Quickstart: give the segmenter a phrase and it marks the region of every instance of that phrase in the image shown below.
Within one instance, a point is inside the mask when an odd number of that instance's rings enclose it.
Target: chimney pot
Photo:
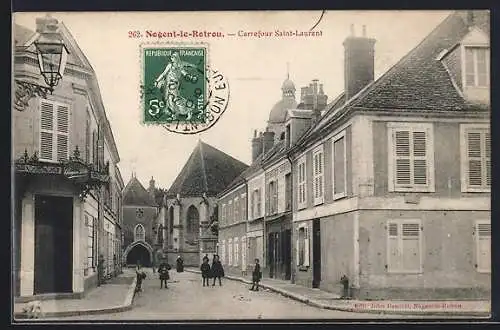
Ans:
[[[350,34],[353,38],[355,35],[354,24],[351,24],[350,29]]]

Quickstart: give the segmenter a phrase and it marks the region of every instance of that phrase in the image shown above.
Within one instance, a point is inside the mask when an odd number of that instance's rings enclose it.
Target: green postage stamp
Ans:
[[[201,46],[195,47],[178,47],[166,46],[164,47],[146,47],[142,49],[143,54],[144,96],[143,100],[144,118],[144,123],[161,123],[166,124],[176,122],[184,122],[201,123],[205,121],[205,106],[207,95],[207,81],[206,77],[207,55],[207,49]]]
[[[183,134],[194,134],[205,130],[214,125],[227,107],[229,95],[229,88],[225,75],[209,67],[208,60],[208,45],[203,43],[187,44],[168,43],[166,44],[146,44],[141,46],[142,69],[141,74],[141,106],[144,124],[161,125],[170,131]]]

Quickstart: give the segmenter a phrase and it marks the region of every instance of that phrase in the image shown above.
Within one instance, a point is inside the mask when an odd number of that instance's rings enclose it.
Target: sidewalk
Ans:
[[[260,283],[261,287],[315,307],[350,312],[386,314],[409,315],[448,316],[465,316],[490,317],[491,305],[491,301],[399,301],[384,300],[377,301],[347,300],[341,299],[338,295],[317,289],[314,289],[292,284],[286,281],[273,279],[263,279]],[[251,284],[250,278],[243,278],[238,276],[226,275],[225,278]],[[200,273],[199,269],[185,268],[186,271]]]
[[[41,301],[41,308],[42,314],[39,318],[45,318],[71,316],[112,313],[122,312],[131,309],[134,296],[136,278],[134,272],[125,268],[122,274],[117,277],[110,280],[106,283],[89,291],[82,299],[59,299],[45,300]],[[26,319],[26,315],[21,311],[28,303],[14,303],[14,319]]]

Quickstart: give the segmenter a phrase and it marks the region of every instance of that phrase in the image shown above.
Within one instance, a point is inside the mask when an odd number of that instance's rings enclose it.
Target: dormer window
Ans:
[[[473,47],[465,46],[465,81],[466,87],[489,87],[489,60],[490,56],[488,47]]]

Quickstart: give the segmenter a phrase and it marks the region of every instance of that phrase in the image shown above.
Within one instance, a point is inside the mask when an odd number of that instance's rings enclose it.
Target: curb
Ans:
[[[334,306],[310,299],[302,295],[297,294],[265,284],[259,283],[259,286],[284,296],[317,308],[349,312],[360,313],[383,314],[399,315],[426,316],[464,316],[491,317],[491,312],[476,312],[470,311],[458,312],[443,312],[421,311],[417,310],[413,311],[404,311],[373,309],[362,309],[345,306]],[[252,282],[242,278],[229,275],[226,275],[225,278],[236,281],[239,281],[248,284],[252,284]],[[186,271],[194,273],[201,273],[199,270],[185,269]]]
[[[135,288],[137,279],[134,277],[133,283],[129,287],[126,297],[123,304],[111,307],[100,309],[93,309],[79,310],[67,311],[49,312],[43,313],[39,318],[63,317],[76,316],[89,315],[106,314],[117,313],[127,311],[133,309],[132,305],[135,294]],[[25,313],[19,312],[14,313],[14,319],[28,319]]]

